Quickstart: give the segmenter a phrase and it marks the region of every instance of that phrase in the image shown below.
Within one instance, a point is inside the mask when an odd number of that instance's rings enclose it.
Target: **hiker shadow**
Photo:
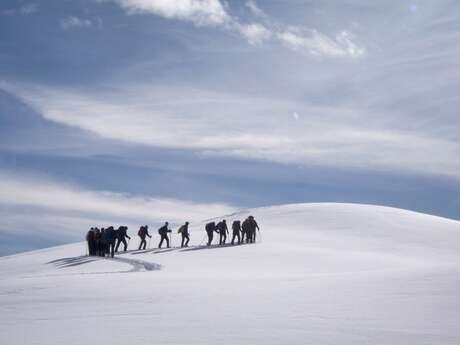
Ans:
[[[89,263],[94,261],[98,259],[96,257],[84,256],[80,256],[78,257],[70,257],[58,259],[47,262],[47,264],[53,264],[59,268],[65,268],[77,266]]]
[[[235,244],[227,243],[229,244],[220,245],[216,244],[208,246],[207,245],[203,245],[194,247],[186,248],[179,251],[184,252],[203,250],[208,250],[217,249],[230,248],[242,246],[251,244],[252,243],[247,243]]]

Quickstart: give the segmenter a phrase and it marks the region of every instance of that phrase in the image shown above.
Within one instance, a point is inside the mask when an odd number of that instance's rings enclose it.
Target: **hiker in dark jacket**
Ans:
[[[166,240],[167,248],[171,247],[170,246],[169,238],[168,237],[168,233],[173,232],[169,229],[168,228],[168,222],[165,222],[165,225],[158,229],[158,232],[161,237],[161,238],[158,249],[159,248],[161,249],[164,240]]]
[[[185,224],[180,227],[178,231],[178,233],[180,233],[182,237],[181,246],[182,249],[185,245],[185,247],[188,247],[189,240],[190,241],[188,228],[189,222],[185,222]]]
[[[215,224],[215,222],[211,222],[206,224],[205,228],[208,238],[207,246],[209,246],[212,244],[214,231],[218,232],[217,231],[217,228]]]
[[[106,229],[105,228],[101,228],[100,235],[100,239],[99,244],[100,242],[99,249],[99,255],[103,257],[105,257],[105,256],[107,252],[107,242],[106,235],[105,236]]]
[[[113,226],[111,226],[105,230],[105,241],[107,248],[107,254],[108,254],[113,258],[114,256],[116,236],[116,233]]]
[[[241,239],[240,235],[241,229],[241,223],[239,220],[235,220],[232,224],[232,239],[231,244],[233,245],[235,241],[236,237],[238,240],[238,244],[241,244]]]
[[[146,224],[145,226],[141,226],[138,232],[138,235],[141,239],[141,241],[139,246],[139,250],[145,250],[146,248],[146,242],[145,238],[148,236],[149,238],[153,237],[148,233],[148,227]]]
[[[225,218],[224,220],[223,220],[217,224],[217,226],[218,232],[220,236],[219,239],[219,245],[224,245],[226,242],[227,234],[229,234],[228,229]]]
[[[86,240],[88,245],[88,254],[91,256],[95,255],[96,250],[95,241],[95,232],[93,226],[88,232],[86,236]]]
[[[97,256],[101,256],[102,245],[101,242],[101,231],[98,227],[94,228],[94,232],[95,250],[95,255]]]
[[[251,236],[252,236],[251,243],[256,242],[256,230],[260,231],[259,227],[253,216],[252,215],[248,217],[249,223],[249,228]]]
[[[246,243],[250,243],[251,239],[252,239],[252,235],[250,231],[250,229],[249,218],[245,219],[241,225],[242,231],[242,235],[243,241],[244,243],[244,238],[246,235]]]
[[[126,226],[120,226],[117,231],[117,243],[116,245],[115,252],[118,252],[119,247],[121,243],[123,243],[125,252],[127,251],[128,243],[127,245],[126,239],[127,237],[130,241],[131,237],[127,234],[128,227]]]

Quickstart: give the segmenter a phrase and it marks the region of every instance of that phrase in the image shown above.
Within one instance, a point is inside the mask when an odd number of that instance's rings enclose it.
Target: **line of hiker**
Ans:
[[[87,234],[86,239],[88,243],[88,247],[89,255],[94,256],[109,256],[113,257],[114,253],[118,251],[120,244],[123,244],[125,252],[127,250],[128,244],[126,241],[126,238],[131,239],[131,237],[127,234],[128,226],[120,226],[116,231],[113,226],[111,226],[107,228],[100,228],[94,227],[89,230]]]
[[[129,240],[132,238],[127,234],[128,226],[121,226],[116,229],[111,225],[107,228],[102,228],[92,227],[88,232],[86,236],[88,247],[89,255],[94,256],[107,256],[114,257],[114,254],[118,251],[121,244],[123,244],[123,251],[127,252]],[[252,243],[256,241],[256,230],[260,231],[258,225],[253,216],[250,216],[242,222],[238,220],[233,221],[232,226],[232,237],[231,244],[234,245],[236,239],[238,244],[245,243]],[[208,237],[207,246],[212,244],[214,231],[219,235],[219,245],[225,245],[229,231],[225,219],[217,223],[213,222],[206,224],[205,229]],[[165,222],[158,230],[160,237],[160,241],[157,247],[161,249],[165,242],[166,248],[170,248],[170,238],[172,231],[169,227],[169,223]],[[145,250],[147,246],[147,236],[149,239],[149,243],[152,236],[147,225],[142,225],[137,232],[140,239],[138,250]],[[189,222],[185,222],[176,232],[181,235],[181,248],[188,247],[190,239],[189,226]]]
[[[240,220],[234,220],[232,224],[232,237],[231,244],[234,245],[236,239],[238,244],[244,243],[246,238],[246,243],[254,243],[256,240],[256,230],[260,231],[259,227],[253,216],[250,216],[242,222],[242,224]],[[219,245],[225,245],[229,232],[225,218],[218,223],[212,222],[206,224],[205,228],[208,238],[207,246],[210,246],[212,244],[214,233],[215,231],[219,236]]]

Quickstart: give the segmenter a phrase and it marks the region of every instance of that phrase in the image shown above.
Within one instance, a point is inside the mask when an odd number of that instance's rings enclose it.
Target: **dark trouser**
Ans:
[[[207,246],[210,246],[212,244],[213,238],[213,233],[215,232],[211,231],[207,231],[208,239]]]
[[[108,253],[112,258],[114,257],[115,245],[115,241],[112,241],[108,243],[107,247]]]
[[[250,242],[256,242],[256,229],[253,229],[251,233],[252,235],[252,241]]]
[[[87,240],[88,246],[88,254],[91,256],[95,255],[95,241],[93,240],[89,240],[88,242]]]
[[[253,235],[251,230],[248,230],[246,234],[246,243],[253,243]]]
[[[186,247],[188,247],[188,242],[189,244],[190,239],[188,234],[182,234],[182,237],[181,248],[185,246]]]
[[[105,257],[105,256],[107,249],[107,244],[105,242],[101,241],[100,240],[99,247],[99,256],[104,257]]]
[[[146,241],[145,237],[141,237],[141,241],[139,246],[139,250],[144,249],[145,251],[146,247]]]
[[[231,244],[234,244],[235,238],[239,239],[238,240],[238,244],[242,243],[241,242],[240,234],[239,231],[234,231],[233,234]]]
[[[127,243],[125,238],[121,238],[123,239],[118,239],[117,244],[115,250],[115,252],[117,252],[121,243],[123,243],[124,247],[124,251],[127,251]]]
[[[221,245],[225,244],[227,236],[225,231],[223,232],[218,233],[220,234],[219,245]]]
[[[164,240],[166,240],[167,248],[169,248],[170,247],[168,235],[166,233],[165,235],[161,235],[161,239],[159,244],[159,248],[161,248]]]

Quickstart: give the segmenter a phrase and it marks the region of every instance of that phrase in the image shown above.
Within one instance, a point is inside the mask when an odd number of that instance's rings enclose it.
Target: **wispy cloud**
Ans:
[[[334,38],[330,37],[315,30],[272,24],[265,12],[252,0],[245,3],[245,7],[254,15],[260,19],[264,19],[266,23],[256,22],[247,23],[235,16],[229,13],[229,6],[218,0],[96,0],[98,1],[110,1],[116,3],[129,14],[154,14],[165,18],[181,20],[191,22],[198,26],[211,26],[238,33],[253,45],[259,45],[273,39],[280,42],[286,47],[295,51],[300,51],[317,55],[333,57],[349,57],[354,58],[362,56],[366,50],[356,43],[354,37],[350,32],[341,30]]]
[[[149,13],[161,16],[166,18],[183,20],[192,22],[197,25],[202,26],[214,26],[223,25],[232,20],[219,0],[110,0],[116,3],[130,14],[134,14]]]
[[[245,3],[245,6],[250,10],[253,15],[260,17],[267,17],[267,16],[263,10],[259,7],[255,1],[256,0],[250,0]]]
[[[455,140],[440,138],[428,131],[414,131],[407,128],[406,123],[401,123],[399,128],[380,122],[380,118],[390,118],[389,113],[372,118],[363,110],[344,107],[317,106],[273,99],[244,97],[205,91],[173,89],[169,90],[130,85],[127,89],[113,90],[109,92],[79,91],[68,91],[38,87],[16,89],[16,94],[50,120],[81,128],[96,133],[102,137],[168,148],[190,149],[209,155],[221,155],[287,163],[350,167],[384,171],[404,171],[414,173],[459,176],[460,164],[455,158],[459,149]],[[293,110],[305,115],[292,117]]]
[[[288,30],[277,33],[277,38],[286,46],[294,50],[303,51],[315,55],[338,56],[342,56],[357,57],[361,56],[365,53],[365,49],[357,45],[354,41],[354,37],[350,32],[344,31],[338,33],[334,39],[322,34],[315,30],[312,30],[305,32],[298,30]]]
[[[247,40],[251,44],[256,45],[264,43],[266,41],[270,40],[272,36],[272,32],[264,26],[260,24],[249,24],[247,25],[238,25],[239,31]]]
[[[64,18],[59,21],[61,28],[65,30],[80,28],[89,28],[93,27],[100,28],[102,27],[102,19],[98,17],[94,19],[82,18],[75,16],[70,16],[65,18]]]
[[[5,15],[16,15],[18,14],[26,16],[33,14],[37,12],[39,8],[37,4],[33,3],[26,3],[28,4],[24,4],[18,8],[12,8],[4,10],[1,12]]]
[[[168,220],[172,223],[180,223],[186,220],[193,222],[198,222],[214,216],[227,214],[234,211],[233,207],[223,204],[202,204],[172,199],[154,198],[146,196],[132,195],[83,189],[76,186],[68,185],[37,177],[23,177],[13,176],[5,172],[0,172],[0,205],[9,206],[35,208],[41,210],[42,214],[53,214],[57,216],[72,215],[77,218],[100,219],[111,219],[113,223],[122,222],[133,224],[156,224]]]

